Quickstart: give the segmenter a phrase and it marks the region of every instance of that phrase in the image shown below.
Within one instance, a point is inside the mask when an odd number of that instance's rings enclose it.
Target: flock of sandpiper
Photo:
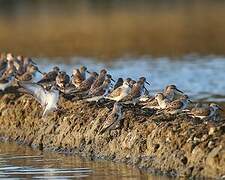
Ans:
[[[140,103],[144,106],[141,108],[155,109],[157,113],[176,114],[185,113],[193,117],[201,118],[214,119],[218,113],[217,111],[222,109],[217,104],[213,103],[208,106],[199,104],[188,110],[188,105],[190,101],[189,97],[180,90],[174,85],[168,85],[162,92],[156,93],[154,97],[150,96],[145,84],[149,85],[145,77],[140,77],[137,81],[130,78],[119,78],[116,82],[107,71],[106,69],[102,69],[99,73],[95,72],[89,72],[85,66],[81,66],[79,69],[75,68],[72,73],[71,77],[65,72],[60,70],[60,68],[56,66],[50,72],[46,73],[41,72],[35,62],[31,58],[20,56],[15,56],[11,53],[0,53],[0,90],[4,93],[9,87],[19,87],[20,92],[31,94],[41,105],[43,109],[43,116],[57,109],[57,105],[60,95],[60,94],[74,98],[82,99],[87,102],[99,102],[103,100],[106,101],[115,102],[112,111],[107,119],[108,119],[107,127],[118,122],[122,119],[122,106],[129,104],[135,105]],[[41,73],[42,77],[38,82],[34,82],[35,73]]]

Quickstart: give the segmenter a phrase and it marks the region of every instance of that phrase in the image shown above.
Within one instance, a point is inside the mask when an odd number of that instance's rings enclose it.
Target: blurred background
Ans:
[[[73,67],[82,64],[86,65],[92,70],[97,70],[106,66],[115,77],[124,76],[130,76],[134,78],[138,76],[146,76],[152,84],[152,89],[156,91],[172,83],[185,90],[194,97],[215,100],[223,101],[225,85],[224,79],[225,75],[224,71],[225,67],[224,55],[225,53],[225,1],[220,0],[112,0],[27,0],[0,0],[0,51],[9,51],[15,53],[34,57],[39,61],[43,69],[47,72],[56,63],[61,65],[67,72],[71,72]]]
[[[221,0],[206,0],[202,1],[184,0],[96,0],[63,0],[65,1],[57,0],[0,0],[0,50],[11,50],[16,53],[27,54],[34,56],[49,56],[53,57],[58,56],[91,56],[110,59],[127,55],[139,56],[140,55],[165,56],[179,57],[191,53],[195,53],[203,55],[215,54],[220,55],[225,54],[225,1]]]

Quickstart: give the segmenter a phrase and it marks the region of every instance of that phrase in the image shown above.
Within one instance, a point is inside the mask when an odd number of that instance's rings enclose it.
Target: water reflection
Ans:
[[[0,1],[0,49],[14,52],[18,54],[24,54],[36,56],[54,56],[72,56],[76,55],[83,56],[92,56],[106,58],[119,57],[126,54],[135,55],[150,54],[156,56],[179,56],[194,52],[205,55],[212,54],[225,54],[225,26],[224,22],[225,16],[225,1],[187,1],[183,0],[179,1],[170,0],[166,1],[127,1],[129,0],[121,1],[114,0],[104,1],[101,0],[95,1],[86,0],[82,1],[32,1],[24,0],[22,1]]]
[[[15,144],[0,143],[0,178],[19,179],[76,179],[74,178],[82,179],[87,177],[90,179],[150,179],[148,180],[154,179],[167,180],[170,178],[164,177],[159,177],[150,175],[142,172],[135,168],[124,166],[126,165],[112,163],[103,161],[96,162],[88,161],[77,156],[66,156],[66,155],[47,152],[43,152],[26,147],[19,146]]]

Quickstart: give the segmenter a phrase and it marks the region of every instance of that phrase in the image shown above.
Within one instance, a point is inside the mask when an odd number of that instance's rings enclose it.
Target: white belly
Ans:
[[[49,111],[53,110],[57,108],[58,98],[59,100],[59,94],[57,93],[48,93],[46,99],[46,105],[47,103],[46,109],[50,110]]]
[[[11,86],[11,81],[9,82],[4,84],[0,84],[0,90],[4,91],[6,88]]]

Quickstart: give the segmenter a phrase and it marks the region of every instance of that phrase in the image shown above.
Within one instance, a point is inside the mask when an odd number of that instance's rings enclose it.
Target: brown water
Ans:
[[[171,179],[166,177],[161,177],[147,174],[135,168],[131,167],[121,164],[112,163],[104,161],[99,161],[95,162],[86,160],[81,158],[77,156],[67,156],[63,154],[60,154],[48,152],[42,152],[38,150],[34,150],[28,147],[21,146],[14,144],[4,143],[0,143],[0,178],[5,179],[36,179],[91,179],[95,180],[106,179],[135,179],[162,180],[166,180]]]
[[[219,0],[204,0],[206,1],[182,0],[178,1],[174,0],[162,1],[164,0],[150,1],[144,1],[127,0],[121,1],[113,0],[101,1],[80,0],[74,1],[69,0],[61,1],[31,1],[27,0],[17,1],[9,0],[11,1],[0,1],[0,51],[4,50],[26,55],[51,57],[80,56],[90,56],[104,59],[105,58],[120,57],[126,55],[133,55],[174,56],[178,57],[191,53],[196,53],[204,55],[214,54],[221,55],[225,55],[225,1]]]

